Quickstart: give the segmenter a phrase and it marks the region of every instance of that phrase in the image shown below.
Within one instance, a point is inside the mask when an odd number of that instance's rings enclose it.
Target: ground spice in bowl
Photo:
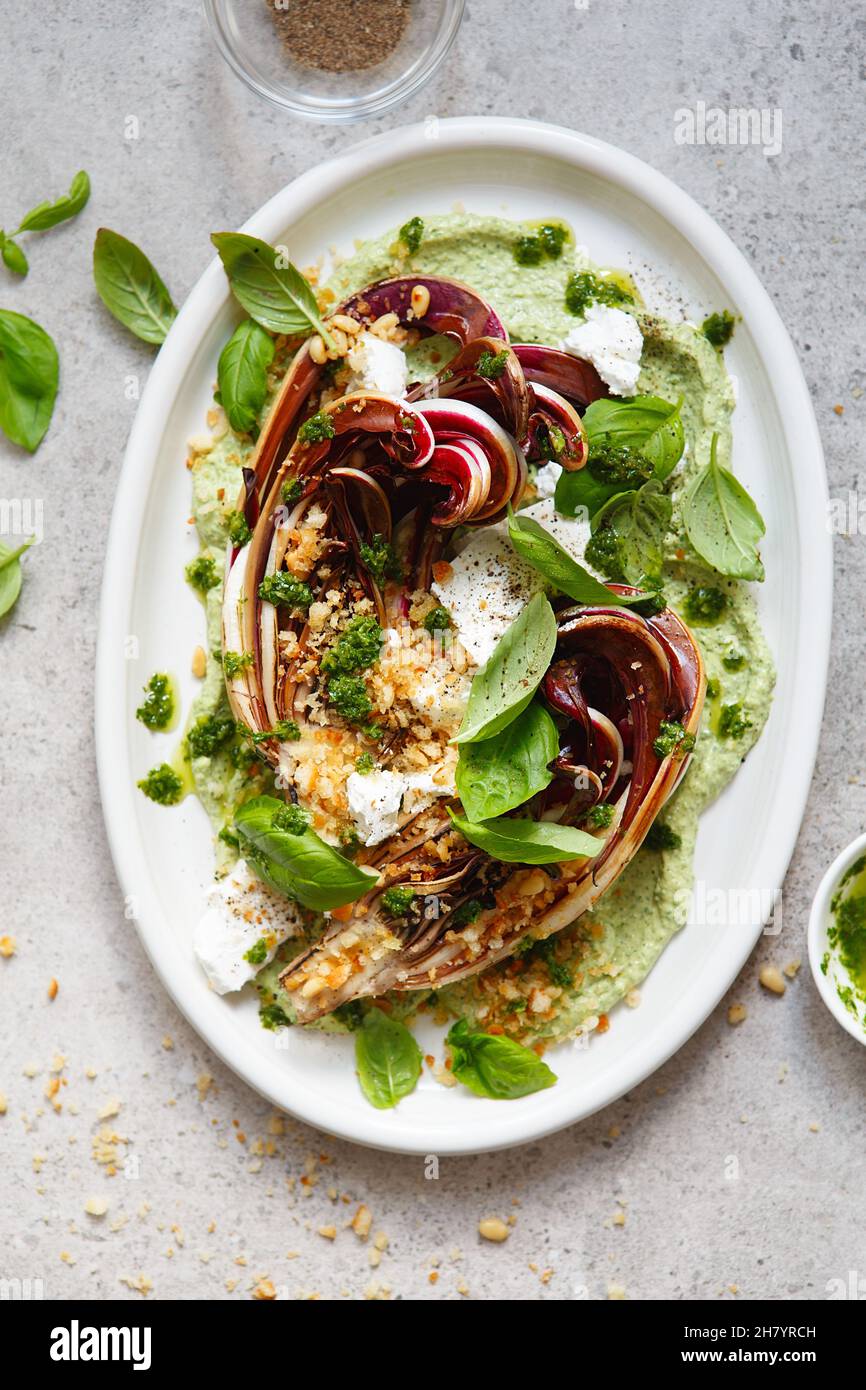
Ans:
[[[283,44],[289,55],[302,66],[336,73],[363,70],[382,62],[396,49],[406,29],[413,0],[267,0]]]

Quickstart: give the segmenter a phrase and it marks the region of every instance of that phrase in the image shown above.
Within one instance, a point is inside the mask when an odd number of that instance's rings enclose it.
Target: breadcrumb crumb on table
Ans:
[[[137,1275],[133,1276],[120,1276],[118,1280],[132,1290],[139,1293],[145,1298],[153,1290],[154,1286],[152,1279],[148,1276],[141,1272]]]
[[[735,1026],[744,1021],[747,1016],[747,1011],[744,1005],[739,1003],[735,1003],[729,1006],[727,1013],[727,1021],[731,1026]]]
[[[0,956],[6,958],[10,958],[16,954],[17,950],[17,940],[10,935],[2,935],[0,938]]]
[[[607,1289],[607,1299],[613,1301],[626,1301],[627,1297],[625,1287],[617,1283],[609,1283]]]
[[[372,1224],[372,1212],[366,1204],[360,1204],[355,1213],[350,1224],[351,1228],[359,1239],[366,1240],[369,1234]]]
[[[203,1102],[208,1094],[213,1082],[213,1077],[206,1073],[203,1073],[197,1078],[196,1085],[199,1100]]]
[[[270,1279],[263,1278],[256,1285],[251,1295],[254,1300],[263,1301],[273,1301],[277,1299],[277,1290]]]

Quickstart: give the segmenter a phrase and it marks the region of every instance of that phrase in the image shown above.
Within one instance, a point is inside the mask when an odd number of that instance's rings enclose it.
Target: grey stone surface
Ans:
[[[28,558],[22,600],[0,633],[3,662],[1,930],[17,937],[18,955],[0,961],[2,1207],[0,1276],[43,1280],[45,1297],[140,1297],[120,1280],[146,1275],[156,1298],[247,1298],[261,1274],[290,1296],[361,1297],[374,1280],[404,1299],[605,1297],[612,1282],[633,1298],[825,1298],[827,1281],[864,1268],[863,1118],[866,1053],[829,1018],[804,968],[780,1000],[759,990],[758,963],[803,955],[808,903],[827,861],[863,827],[866,795],[862,723],[864,547],[859,536],[837,542],[837,616],[827,714],[812,795],[786,887],[784,937],[764,939],[725,1002],[665,1068],[605,1112],[547,1141],[503,1154],[443,1162],[438,1181],[426,1181],[421,1159],[379,1156],[285,1121],[285,1135],[269,1136],[270,1109],[206,1051],[156,979],[128,922],[106,846],[96,785],[91,724],[97,605],[113,491],[135,403],[124,398],[125,377],[147,373],[153,355],[106,316],[91,289],[90,243],[103,222],[141,242],[181,301],[207,262],[210,229],[239,224],[284,182],[355,139],[429,114],[519,114],[564,122],[623,146],[673,177],[716,217],[755,265],[792,333],[812,392],[835,495],[857,488],[863,463],[864,24],[854,7],[735,0],[706,8],[675,0],[537,4],[531,23],[519,0],[471,0],[454,53],[429,88],[386,120],[339,131],[292,122],[251,95],[220,61],[197,5],[99,0],[55,8],[5,0],[0,85],[4,225],[87,167],[95,192],[82,218],[30,242],[31,275],[20,283],[0,271],[0,304],[36,317],[59,341],[63,381],[51,432],[33,459],[0,440],[0,497],[44,499],[45,543]],[[674,143],[674,110],[696,102],[782,110],[783,152]],[[363,1201],[390,1242],[377,1270],[345,1221]],[[103,1127],[137,1160],[137,1177],[108,1176],[92,1146]],[[480,1242],[476,1224],[486,1214],[517,1217],[506,1245]],[[730,1001],[745,1003],[749,1017],[736,1030],[725,1021]],[[104,1218],[84,1213],[90,1196],[109,1200]],[[55,1097],[49,1071],[57,1053],[65,1059]],[[127,116],[140,121],[139,139],[124,138]],[[99,1109],[115,1098],[120,1113],[100,1121]],[[333,1243],[316,1232],[337,1225]]]

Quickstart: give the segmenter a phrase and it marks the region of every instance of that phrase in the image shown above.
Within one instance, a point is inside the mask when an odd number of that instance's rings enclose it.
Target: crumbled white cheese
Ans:
[[[208,893],[209,906],[197,925],[194,936],[194,951],[213,989],[220,994],[238,990],[256,975],[263,965],[272,959],[279,945],[299,931],[301,925],[290,902],[270,890],[254,873],[244,860],[240,858],[229,875],[212,886]],[[266,955],[257,966],[245,959],[246,953],[262,939],[266,941]]]
[[[346,360],[353,374],[345,388],[346,392],[365,390],[375,391],[389,396],[402,398],[405,394],[408,380],[408,367],[405,354],[398,346],[363,331],[354,340]]]
[[[386,770],[379,770],[364,774],[354,772],[347,778],[346,787],[349,810],[360,838],[366,846],[373,846],[395,834],[399,827],[401,812],[416,813],[426,808],[438,796],[455,794],[454,782],[442,776],[441,770],[434,767],[423,773],[403,773]]]
[[[543,577],[516,554],[508,538],[506,522],[476,532],[461,552],[451,561],[451,572],[447,579],[433,581],[432,590],[449,613],[462,645],[476,664],[481,666],[488,660],[497,642],[531,598],[545,587]],[[532,518],[551,532],[559,544],[581,563],[590,532],[588,522],[577,518],[563,518],[556,513],[552,499],[544,499],[519,512],[521,516]]]
[[[535,485],[538,496],[543,499],[554,497],[557,483],[563,471],[562,466],[554,461],[550,461],[537,469],[535,477]]]
[[[406,789],[405,778],[384,769],[363,774],[356,772],[351,773],[346,782],[349,811],[354,821],[359,836],[365,845],[371,846],[379,843],[396,832],[403,798]]]
[[[447,667],[443,671],[438,661],[423,672],[414,684],[410,697],[413,709],[422,716],[429,727],[436,729],[443,728],[447,729],[460,724],[469,696],[471,678],[468,673]],[[440,664],[444,665],[447,658],[447,651]]]
[[[592,304],[587,310],[584,320],[571,329],[562,344],[564,349],[593,364],[614,395],[629,396],[634,394],[639,374],[643,340],[640,330],[633,316],[621,309],[600,304]]]

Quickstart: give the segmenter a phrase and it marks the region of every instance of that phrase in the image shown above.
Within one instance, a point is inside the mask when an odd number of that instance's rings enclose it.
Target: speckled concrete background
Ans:
[[[386,121],[338,131],[291,123],[248,93],[220,61],[197,4],[88,0],[71,8],[5,2],[0,97],[3,223],[63,188],[77,167],[90,170],[95,193],[82,218],[30,243],[31,276],[20,283],[0,271],[0,303],[39,319],[60,344],[63,384],[50,434],[34,459],[0,441],[0,497],[44,499],[45,543],[27,559],[24,594],[0,635],[3,663],[1,931],[17,938],[17,955],[0,961],[3,1211],[0,1217],[0,1277],[41,1280],[44,1297],[125,1297],[247,1299],[263,1275],[286,1297],[606,1298],[612,1286],[630,1298],[826,1298],[828,1280],[866,1269],[863,1174],[864,1051],[829,1018],[804,968],[780,999],[758,988],[758,963],[802,956],[808,904],[827,861],[863,827],[866,796],[862,724],[864,543],[855,537],[837,543],[837,618],[826,725],[810,804],[786,888],[785,936],[765,939],[724,1004],[667,1067],[604,1113],[546,1142],[496,1156],[442,1162],[438,1181],[426,1181],[421,1159],[381,1157],[280,1119],[206,1051],[167,998],[126,920],[105,841],[92,757],[92,674],[106,526],[134,403],[124,399],[124,377],[147,373],[153,354],[105,316],[90,283],[90,243],[99,223],[120,228],[146,248],[180,302],[207,262],[210,229],[238,224],[287,180],[358,137],[429,114],[519,114],[567,123],[629,149],[675,179],[715,216],[753,262],[792,333],[812,391],[835,496],[856,488],[863,463],[864,29],[854,7],[731,0],[703,9],[683,0],[589,0],[588,8],[544,0],[530,25],[521,0],[472,0],[454,52],[433,85]],[[675,144],[674,110],[697,102],[782,110],[783,152]],[[485,1215],[515,1218],[507,1244],[482,1243],[476,1228]],[[368,1242],[344,1227],[360,1202],[373,1212]],[[749,1012],[737,1029],[725,1018],[732,1000]],[[108,1201],[104,1217],[85,1213],[88,1198]],[[126,117],[138,117],[141,138],[124,139]]]

